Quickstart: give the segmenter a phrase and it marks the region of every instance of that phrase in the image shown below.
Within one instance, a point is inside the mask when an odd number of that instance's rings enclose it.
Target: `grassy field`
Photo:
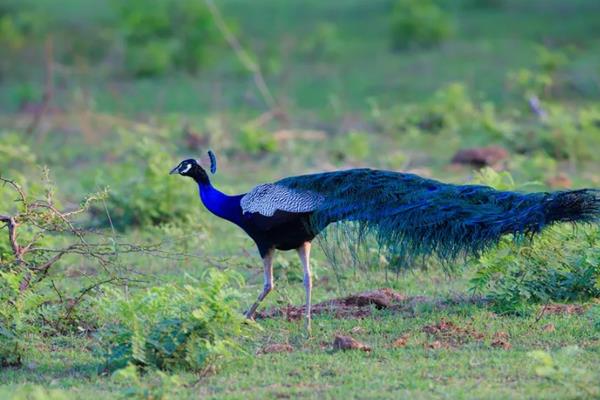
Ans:
[[[40,166],[48,166],[59,209],[73,210],[87,194],[108,187],[111,195],[84,212],[74,223],[113,243],[139,243],[161,249],[119,255],[119,264],[134,284],[115,287],[125,298],[153,287],[188,284],[210,270],[236,272],[246,282],[236,289],[239,312],[252,303],[262,287],[261,263],[252,241],[240,229],[211,215],[200,203],[195,185],[183,178],[166,175],[182,158],[203,156],[209,147],[216,151],[220,167],[212,182],[225,193],[243,193],[258,184],[309,172],[364,166],[405,171],[453,183],[479,182],[500,188],[533,191],[600,186],[600,3],[593,0],[439,1],[456,25],[455,35],[432,48],[391,49],[390,18],[393,0],[284,1],[223,0],[216,3],[244,45],[258,62],[281,113],[271,119],[253,79],[228,47],[223,45],[209,64],[194,76],[176,70],[160,76],[135,78],[111,69],[112,54],[97,62],[55,60],[53,101],[32,133],[26,133],[44,96],[43,41],[31,41],[8,70],[0,62],[0,176],[15,180],[29,193],[43,200]],[[21,326],[25,348],[21,365],[0,366],[0,399],[144,398],[153,399],[329,398],[588,399],[600,397],[600,231],[595,227],[552,229],[536,247],[528,243],[516,251],[509,243],[482,259],[447,266],[431,259],[390,272],[394,261],[369,255],[367,266],[331,266],[319,246],[315,246],[314,303],[380,288],[390,288],[405,297],[393,308],[364,307],[359,317],[326,312],[314,316],[312,336],[307,337],[302,320],[280,317],[258,319],[252,334],[242,337],[234,354],[204,371],[105,370],[105,359],[98,351],[98,336],[116,318],[96,309],[117,293],[103,287],[91,289],[76,316],[56,329],[67,292],[76,297],[80,289],[108,274],[93,259],[70,254],[53,267],[40,291],[42,302],[24,321],[36,321],[37,330]],[[275,288],[260,309],[284,308],[303,303],[302,269],[296,255],[280,252],[275,259]],[[109,2],[39,0],[34,3],[58,22],[50,31],[75,18],[82,27],[114,18]],[[509,156],[492,170],[479,174],[473,166],[449,164],[456,151],[469,147],[494,145],[505,148]],[[0,229],[0,272],[9,272],[14,264],[5,229]],[[336,351],[333,346],[335,335],[350,335],[372,349]],[[16,212],[15,193],[6,185],[0,187],[0,215]],[[43,246],[60,246],[72,239],[63,232],[43,236]],[[0,311],[0,340],[10,336],[3,312],[13,304],[8,300]],[[475,291],[475,280],[494,268],[490,284]],[[527,102],[539,97],[546,116],[535,115]],[[21,233],[26,240],[36,230],[33,225]],[[549,295],[542,291],[553,284],[560,289]]]

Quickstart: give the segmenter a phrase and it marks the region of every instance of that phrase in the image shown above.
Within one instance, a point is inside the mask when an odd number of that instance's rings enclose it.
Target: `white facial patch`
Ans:
[[[186,173],[191,169],[192,165],[190,163],[186,164],[186,165],[183,170],[181,169],[179,169],[179,173],[182,174]]]

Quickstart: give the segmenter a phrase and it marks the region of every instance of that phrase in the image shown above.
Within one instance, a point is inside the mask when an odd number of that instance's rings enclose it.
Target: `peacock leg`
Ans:
[[[253,318],[257,308],[262,300],[272,291],[274,286],[273,279],[273,256],[274,250],[270,250],[263,258],[264,272],[264,283],[263,290],[256,301],[245,314],[247,318],[251,319]]]
[[[308,332],[310,335],[311,329],[311,301],[312,281],[312,277],[309,260],[310,256],[311,242],[306,242],[298,249],[298,253],[304,270],[304,284],[306,295],[305,315],[306,317],[305,325]]]

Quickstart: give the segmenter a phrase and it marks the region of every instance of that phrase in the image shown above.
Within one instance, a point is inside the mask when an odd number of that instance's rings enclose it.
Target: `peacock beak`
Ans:
[[[178,172],[179,165],[178,165],[169,172],[169,175],[177,174]]]

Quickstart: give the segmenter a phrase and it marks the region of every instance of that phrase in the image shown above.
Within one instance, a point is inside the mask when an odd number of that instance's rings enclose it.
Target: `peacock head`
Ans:
[[[186,159],[181,162],[174,168],[170,172],[170,174],[178,174],[184,176],[188,176],[193,178],[199,182],[208,182],[208,175],[204,169],[197,160],[193,159]],[[213,175],[216,171],[216,158],[213,152],[209,150],[208,155],[210,159],[210,170]]]

